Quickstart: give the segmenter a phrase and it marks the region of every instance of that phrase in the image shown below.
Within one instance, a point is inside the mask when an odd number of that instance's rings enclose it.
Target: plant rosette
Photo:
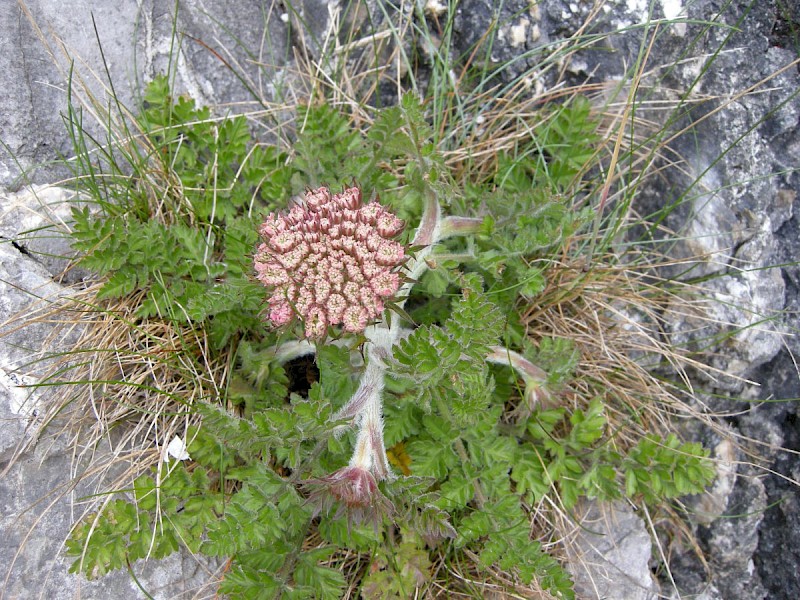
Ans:
[[[308,190],[303,199],[286,212],[269,214],[258,230],[262,239],[254,258],[255,277],[269,289],[267,319],[276,328],[299,320],[303,325],[303,335],[310,344],[284,343],[275,353],[286,360],[301,353],[314,352],[316,343],[325,343],[329,327],[340,326],[345,333],[365,336],[364,351],[367,361],[357,391],[334,416],[335,421],[348,420],[358,431],[352,456],[348,465],[325,477],[306,482],[317,511],[329,511],[334,504],[354,522],[369,520],[377,525],[382,514],[391,514],[391,504],[378,488],[378,482],[393,478],[384,441],[382,399],[387,369],[391,366],[396,342],[409,334],[409,330],[400,326],[400,320],[385,318],[386,302],[394,297],[400,309],[415,283],[428,267],[426,259],[438,242],[453,235],[475,233],[482,223],[481,219],[443,217],[439,201],[431,196],[411,244],[421,248],[414,256],[394,238],[403,231],[404,223],[376,200],[363,204],[361,189],[353,186],[333,195],[327,186]],[[485,361],[512,366],[533,389],[541,383],[542,372],[517,353],[505,348],[493,346]]]

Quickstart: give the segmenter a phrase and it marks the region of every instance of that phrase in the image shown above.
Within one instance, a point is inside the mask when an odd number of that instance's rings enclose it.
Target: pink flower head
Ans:
[[[338,506],[335,516],[347,515],[348,521],[358,524],[368,520],[377,528],[384,516],[391,516],[393,509],[391,502],[380,490],[376,479],[369,469],[358,466],[347,466],[326,477],[311,480],[306,482],[304,486],[309,492],[309,502],[314,505],[315,514],[328,513],[334,506]]]
[[[262,239],[254,258],[256,277],[271,290],[269,301],[269,320],[277,326],[290,322],[296,315],[304,322],[306,338],[318,339],[324,336],[329,325],[342,325],[346,331],[357,333],[364,330],[369,323],[380,317],[385,299],[393,295],[400,287],[401,279],[397,271],[407,258],[404,247],[393,239],[402,230],[403,222],[377,202],[362,205],[361,189],[352,186],[332,195],[327,187],[306,191],[304,201],[283,214],[270,214],[258,229]]]

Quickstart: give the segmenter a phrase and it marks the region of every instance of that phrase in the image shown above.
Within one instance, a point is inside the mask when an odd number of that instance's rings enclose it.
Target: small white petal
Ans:
[[[181,461],[190,459],[186,444],[180,436],[175,436],[170,442],[167,447],[167,456],[165,456],[165,461],[169,462],[169,457],[175,458],[177,460]]]
[[[438,0],[427,0],[427,1],[423,9],[425,13],[435,17],[442,15],[443,13],[447,11],[447,6]]]

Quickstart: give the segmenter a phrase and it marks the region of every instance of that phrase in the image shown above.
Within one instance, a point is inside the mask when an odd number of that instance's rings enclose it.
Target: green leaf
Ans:
[[[465,508],[475,495],[475,488],[473,482],[460,475],[453,473],[441,484],[439,492],[441,497],[436,506],[444,510],[449,511],[459,508]]]
[[[601,438],[604,432],[606,421],[603,411],[604,409],[603,404],[599,399],[595,398],[590,403],[585,413],[577,408],[569,420],[572,425],[572,429],[570,433],[570,443],[575,449],[579,450],[589,446]]]
[[[315,598],[335,600],[339,600],[346,585],[343,574],[338,570],[320,565],[319,561],[328,559],[333,552],[334,548],[318,548],[302,553],[299,558],[294,573],[294,580],[299,584],[313,589]]]
[[[270,573],[240,564],[234,564],[222,580],[219,590],[221,593],[245,600],[272,600],[280,595],[284,585]]]
[[[338,406],[343,405],[354,393],[358,385],[350,358],[350,351],[346,348],[326,343],[317,349],[316,362],[320,372],[320,380],[323,397],[329,401],[333,401]]]
[[[423,413],[411,402],[398,399],[393,399],[386,402],[384,408],[385,423],[384,432],[385,443],[387,447],[393,447],[398,443],[418,434],[422,426]]]
[[[549,440],[557,424],[563,420],[565,411],[562,407],[553,409],[539,410],[533,412],[527,424],[527,431],[534,439],[544,441]]]
[[[362,552],[370,552],[380,544],[381,538],[372,527],[366,526],[355,527],[344,518],[333,518],[328,516],[320,518],[318,530],[323,540],[329,543],[340,547],[347,548]]]
[[[472,274],[462,278],[462,296],[455,302],[450,316],[443,327],[433,326],[421,326],[397,345],[394,357],[396,361],[395,373],[415,383],[412,389],[418,402],[426,409],[439,401],[443,401],[455,423],[463,425],[475,421],[488,405],[494,388],[494,382],[485,360],[490,345],[497,343],[502,331],[504,320],[499,308],[488,300],[482,289],[482,283],[478,275]]]
[[[412,440],[406,445],[406,449],[411,458],[410,470],[416,476],[442,478],[459,462],[455,453],[449,446],[440,446],[436,443],[433,443],[429,440]]]
[[[532,447],[520,446],[517,450],[517,455],[514,460],[511,472],[511,477],[516,484],[516,491],[530,502],[540,502],[551,490],[545,471],[542,455]]]
[[[623,461],[627,495],[631,497],[637,494],[642,494],[647,502],[653,502],[690,493],[700,493],[715,478],[715,471],[708,460],[708,451],[695,443],[681,443],[672,433],[662,440],[651,434],[642,438]]]
[[[136,276],[126,269],[117,271],[103,283],[102,287],[97,294],[97,298],[101,300],[106,299],[120,298],[131,294],[136,288],[137,284],[137,280]]]

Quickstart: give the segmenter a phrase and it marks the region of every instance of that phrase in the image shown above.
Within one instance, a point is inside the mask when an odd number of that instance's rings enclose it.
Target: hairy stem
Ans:
[[[392,476],[386,452],[383,434],[382,394],[386,369],[386,361],[392,354],[392,348],[402,332],[399,323],[396,319],[389,328],[385,321],[364,331],[367,339],[364,347],[367,359],[367,364],[358,388],[350,400],[334,416],[335,420],[350,419],[359,429],[353,454],[349,466],[357,466],[370,470],[381,480]],[[422,246],[407,265],[409,281],[402,286],[398,293],[400,309],[409,294],[415,282],[429,268],[426,261],[434,247],[440,240],[453,235],[464,235],[476,232],[482,223],[480,219],[443,217],[439,200],[434,191],[429,190],[422,218],[413,238],[413,245]]]
[[[529,380],[533,383],[537,383],[543,386],[547,381],[547,373],[539,367],[533,364],[520,354],[514,351],[501,346],[490,346],[490,352],[486,358],[488,362],[512,367],[526,382]]]
[[[365,346],[367,363],[358,388],[349,402],[334,416],[335,420],[352,418],[354,423],[359,429],[353,454],[350,461],[350,466],[357,466],[371,471],[380,479],[392,478],[384,442],[383,433],[382,398],[387,366],[385,361],[391,354],[391,347],[395,339],[392,331],[384,326],[379,325],[368,328],[365,332],[367,339]]]
[[[479,232],[483,223],[483,219],[470,217],[465,217],[449,216],[442,219],[440,230],[440,234],[439,241],[455,236],[462,235],[471,235]]]
[[[525,385],[524,396],[526,405],[528,410],[533,410],[540,401],[547,401],[550,397],[549,393],[546,388],[547,380],[547,373],[539,367],[529,361],[519,353],[501,346],[491,346],[490,351],[486,358],[487,362],[508,366],[514,369],[523,380]]]
[[[290,361],[303,356],[316,353],[316,346],[312,343],[306,340],[291,340],[278,345],[273,348],[275,361],[282,365]]]

